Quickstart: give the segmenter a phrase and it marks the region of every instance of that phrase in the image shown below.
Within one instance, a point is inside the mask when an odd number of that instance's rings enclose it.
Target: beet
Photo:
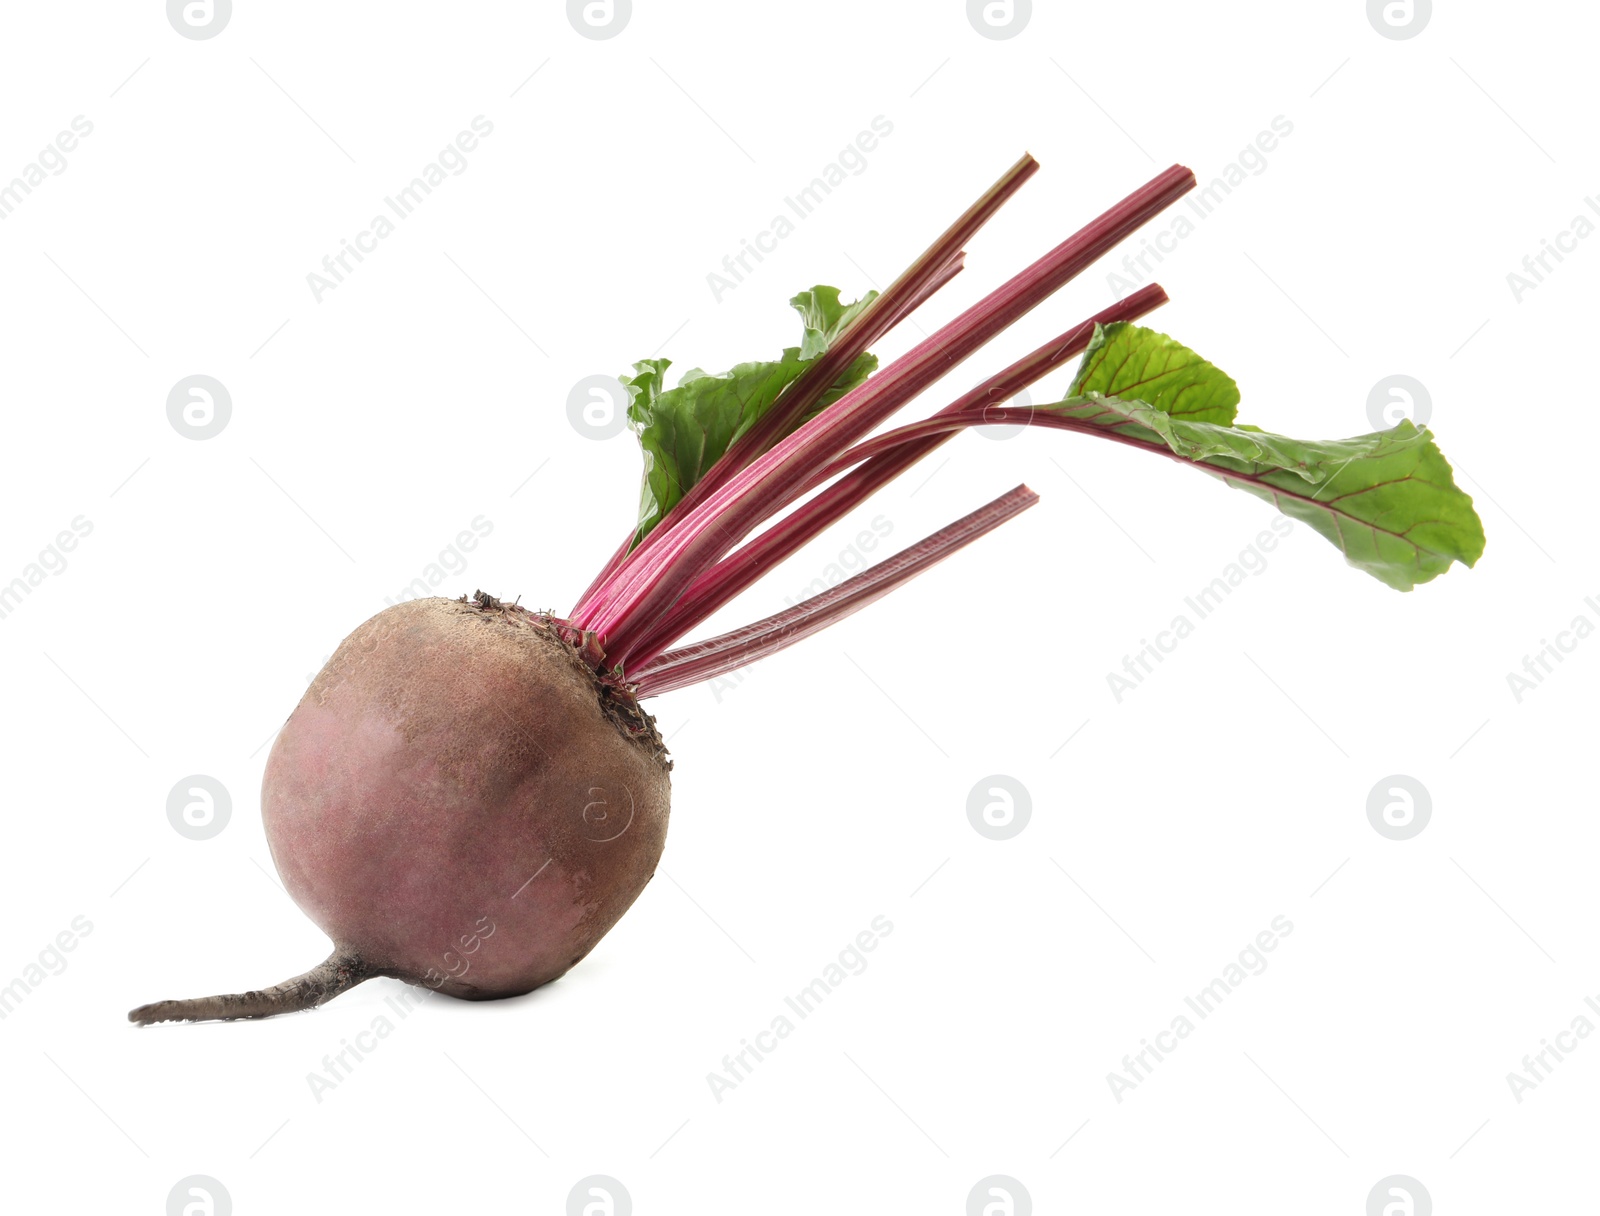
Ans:
[[[1077,323],[920,421],[874,435],[881,424],[1195,186],[1193,172],[1175,164],[882,368],[867,350],[964,269],[966,243],[1039,167],[1024,155],[883,292],[845,305],[836,288],[818,285],[791,300],[805,322],[804,342],[775,361],[743,363],[720,375],[694,369],[666,388],[667,359],[643,359],[619,382],[646,460],[637,520],[565,617],[531,612],[486,596],[409,601],[376,615],[341,644],[280,733],[267,763],[261,798],[268,840],[288,892],[336,944],[330,958],[306,974],[264,991],[140,1006],[131,1021],[258,1017],[313,1006],[372,976],[392,976],[468,1000],[519,995],[554,980],[582,959],[630,906],[653,874],[666,839],[670,762],[641,700],[724,676],[850,616],[1034,505],[1039,496],[1020,485],[876,565],[761,621],[688,645],[681,641],[787,557],[967,427],[1012,424],[1075,433],[1158,455],[1260,498],[1337,544],[1349,563],[1403,592],[1482,555],[1483,526],[1428,432],[1405,419],[1389,430],[1338,441],[1303,442],[1234,421],[1240,392],[1234,379],[1165,334],[1133,324],[1168,298],[1152,283]],[[1065,636],[1038,615],[976,620],[957,604],[948,631],[986,638],[985,646],[943,649],[937,663],[990,660],[1024,664],[1052,688],[1053,655]],[[1081,354],[1066,398],[1024,408],[1004,404]],[[1055,532],[1041,538],[1037,561],[1062,563]]]
[[[289,894],[335,943],[331,958],[307,974],[265,991],[146,1005],[129,1014],[134,1022],[261,1016],[314,1006],[369,977],[391,976],[469,1000],[520,995],[559,977],[584,957],[630,906],[653,875],[664,844],[669,811],[670,763],[652,722],[627,692],[603,681],[549,619],[480,594],[472,602],[434,598],[401,603],[374,616],[344,641],[311,685],[274,743],[262,783],[262,810],[271,853]]]

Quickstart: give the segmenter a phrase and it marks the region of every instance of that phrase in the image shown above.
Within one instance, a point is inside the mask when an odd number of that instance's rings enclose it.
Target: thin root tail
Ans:
[[[316,1007],[354,986],[381,973],[350,952],[337,949],[327,960],[303,974],[266,989],[200,998],[159,1001],[130,1010],[129,1021],[142,1025],[171,1021],[227,1020],[259,1018]]]

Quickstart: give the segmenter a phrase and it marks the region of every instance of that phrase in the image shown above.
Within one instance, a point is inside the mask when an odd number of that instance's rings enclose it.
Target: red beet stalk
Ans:
[[[681,519],[795,426],[860,355],[959,273],[964,263],[962,248],[1040,167],[1031,155],[1024,154],[840,334],[828,351],[817,357],[778,399],[765,417],[726,451],[723,456],[636,547],[630,533],[575,607],[572,618],[576,621],[593,601],[603,594],[612,576],[630,557],[649,547],[672,521]]]
[[[904,303],[884,327],[884,333],[889,332],[964,269],[965,252],[958,252],[922,290],[920,294]],[[579,599],[580,606],[593,597],[621,565],[635,547],[636,532],[631,532],[624,539]],[[689,497],[675,505],[653,531],[640,542],[640,547],[647,546],[660,529],[659,524],[678,518],[677,513]],[[724,453],[723,461],[727,461],[728,453]]]
[[[831,407],[815,417],[737,475],[725,487],[675,525],[646,553],[633,555],[598,598],[573,623],[598,633],[612,669],[624,664],[631,648],[671,607],[692,582],[719,561],[777,506],[791,500],[814,474],[953,367],[1029,311],[1195,185],[1192,171],[1175,165],[1152,180]]]
[[[907,581],[1036,503],[1039,497],[1024,484],[864,572],[803,603],[738,630],[662,656],[638,682],[638,697],[657,695],[709,679],[785,648],[874,602]]]
[[[629,657],[633,670],[643,676],[656,656],[750,586],[777,563],[781,562],[952,437],[963,424],[927,430],[919,440],[906,442],[902,429],[888,433],[902,439],[881,446],[874,439],[858,445],[812,476],[806,491],[855,464],[860,467],[699,577],[665,617],[636,644]],[[1025,388],[1082,353],[1092,337],[1096,325],[1137,319],[1168,300],[1160,285],[1152,284],[1080,323],[971,390],[933,417],[959,416],[975,409],[990,411]]]

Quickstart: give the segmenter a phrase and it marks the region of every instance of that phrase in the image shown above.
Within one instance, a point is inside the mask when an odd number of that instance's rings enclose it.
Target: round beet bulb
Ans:
[[[334,942],[333,955],[307,974],[258,992],[147,1004],[129,1013],[133,1022],[257,1017],[311,1007],[372,976],[391,976],[469,1000],[519,995],[557,978],[583,958],[635,900],[655,871],[665,840],[670,801],[669,762],[652,720],[629,694],[596,676],[557,621],[481,594],[471,601],[436,598],[405,602],[375,615],[347,638],[318,675],[274,743],[263,779],[262,811],[273,858],[289,894]]]

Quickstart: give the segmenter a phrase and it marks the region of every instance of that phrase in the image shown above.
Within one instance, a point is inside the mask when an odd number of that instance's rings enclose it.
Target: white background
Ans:
[[[1518,303],[1505,279],[1600,188],[1592,136],[1591,7],[1444,4],[1414,39],[1380,37],[1360,3],[1042,5],[1013,39],[979,37],[960,3],[649,4],[612,40],[581,38],[558,5],[239,4],[218,37],[186,40],[145,3],[7,6],[0,46],[0,181],[18,173],[79,114],[94,130],[0,225],[6,433],[0,582],[16,577],[79,515],[94,529],[0,626],[7,777],[0,984],[19,978],[79,915],[93,928],[2,1022],[4,1185],[10,1209],[161,1214],[180,1177],[216,1178],[246,1212],[561,1211],[581,1176],[619,1178],[638,1212],[963,1212],[975,1181],[999,1173],[1023,1184],[1036,1211],[1360,1213],[1385,1175],[1420,1180],[1439,1213],[1574,1210],[1590,1199],[1600,1043],[1590,1039],[1518,1103],[1505,1078],[1600,995],[1594,940],[1593,639],[1518,703],[1505,678],[1598,594],[1587,447],[1597,240],[1584,243]],[[629,524],[639,465],[630,435],[595,442],[567,420],[570,386],[659,352],[683,368],[771,356],[799,335],[786,298],[812,282],[881,287],[1024,149],[1045,168],[969,247],[968,269],[917,318],[941,323],[1173,160],[1213,178],[1281,114],[1294,130],[1159,270],[1173,301],[1154,322],[1238,377],[1244,420],[1307,438],[1364,433],[1371,387],[1396,372],[1427,385],[1434,429],[1488,528],[1486,557],[1406,596],[1387,590],[1303,526],[1145,682],[1117,703],[1105,678],[1268,526],[1264,504],[1162,461],[1072,435],[962,436],[725,612],[722,628],[780,609],[881,514],[897,549],[1024,480],[1043,503],[878,606],[721,686],[650,702],[676,757],[674,825],[657,880],[587,962],[550,989],[488,1006],[432,998],[319,1103],[306,1078],[385,1010],[396,981],[374,981],[316,1012],[256,1024],[129,1027],[133,1004],[272,983],[322,959],[327,943],[277,886],[256,809],[266,745],[327,654],[482,514],[494,529],[446,585],[565,611]],[[479,114],[494,134],[338,288],[316,301],[306,279]],[[705,278],[880,114],[894,130],[799,229],[719,304]],[[706,1079],[880,914],[894,931],[827,1003],[719,1103]],[[1106,1080],[1278,915],[1294,924],[1268,963],[1119,1103]],[[1103,267],[1084,276],[912,408],[920,414],[1114,298]],[[186,840],[167,823],[168,791],[198,772],[232,792],[233,818],[213,840]],[[167,391],[193,373],[225,383],[234,412],[215,439],[192,441],[167,421]],[[988,774],[1012,775],[1032,794],[1028,827],[998,843],[968,824],[967,793]],[[1395,843],[1367,822],[1368,792],[1393,773],[1425,785],[1433,818],[1417,838]],[[908,324],[879,347],[888,358],[921,336]]]

